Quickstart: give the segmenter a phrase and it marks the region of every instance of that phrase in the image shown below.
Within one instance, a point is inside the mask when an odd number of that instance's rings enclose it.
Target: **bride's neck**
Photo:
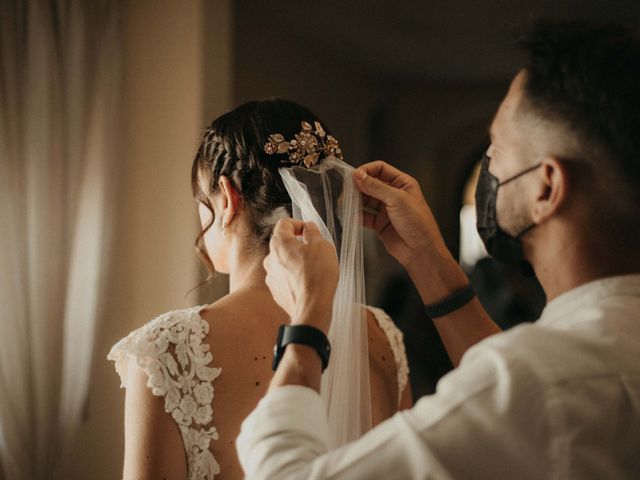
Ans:
[[[265,283],[266,273],[263,266],[264,255],[260,252],[250,251],[246,249],[242,249],[232,253],[229,263],[229,271],[230,293],[233,293],[243,289],[251,288],[268,289]]]

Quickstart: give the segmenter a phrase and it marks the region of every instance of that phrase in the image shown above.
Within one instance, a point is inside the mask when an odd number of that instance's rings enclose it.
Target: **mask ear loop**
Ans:
[[[498,187],[500,187],[540,167],[542,164],[541,162],[529,168],[528,168],[512,177],[498,184]],[[527,233],[537,225],[533,222],[516,235],[515,234],[515,239],[519,239]]]
[[[542,162],[534,165],[522,171],[510,178],[498,184],[498,188],[513,181],[522,176],[533,171],[541,166]],[[537,225],[532,223],[517,234],[514,238],[519,239],[527,233]]]
[[[538,168],[542,165],[541,161],[540,163],[528,168],[523,171],[504,181],[499,183],[498,186],[499,187],[511,182],[524,175],[533,171]]]

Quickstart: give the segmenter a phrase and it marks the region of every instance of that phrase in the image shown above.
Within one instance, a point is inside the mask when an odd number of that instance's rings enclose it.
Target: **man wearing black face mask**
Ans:
[[[498,225],[497,216],[497,199],[498,189],[506,185],[528,173],[532,172],[543,164],[539,163],[526,169],[503,181],[491,174],[489,170],[489,163],[490,159],[486,153],[482,160],[481,169],[476,190],[477,225],[479,234],[491,256],[507,264],[519,267],[524,275],[533,275],[532,265],[523,258],[522,246],[520,242],[521,237],[535,226],[534,222],[523,228],[514,236],[509,235]]]
[[[447,250],[416,180],[381,161],[358,168],[353,179],[375,213],[364,213],[365,225],[376,230],[388,251],[407,268],[458,369],[442,378],[435,394],[421,399],[412,410],[400,413],[351,445],[330,452],[324,407],[317,392],[320,383],[321,357],[312,343],[287,345],[267,395],[244,423],[237,445],[241,462],[249,478],[494,478],[640,478],[640,188],[640,42],[636,34],[618,27],[567,23],[538,25],[522,42],[530,61],[515,78],[491,125],[491,145],[483,162],[476,198],[479,231],[490,253],[501,260],[536,272],[549,301],[539,321],[500,334],[477,300],[465,276]],[[335,281],[331,273],[332,257],[313,225],[287,220],[278,223],[265,264],[273,296],[291,316],[291,323],[327,332]]]

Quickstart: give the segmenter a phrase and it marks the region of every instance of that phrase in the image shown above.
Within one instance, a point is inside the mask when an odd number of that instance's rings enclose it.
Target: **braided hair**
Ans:
[[[193,196],[211,211],[211,219],[201,230],[196,239],[195,246],[197,255],[210,272],[214,273],[214,265],[205,248],[204,237],[213,224],[215,215],[211,198],[219,189],[218,181],[221,176],[225,175],[241,197],[243,208],[249,213],[253,230],[252,246],[266,252],[273,229],[278,220],[292,214],[291,201],[278,171],[281,166],[290,166],[286,154],[268,154],[263,150],[270,134],[279,133],[286,138],[292,138],[299,132],[302,120],[312,124],[320,119],[306,108],[291,101],[275,98],[246,103],[214,120],[210,126],[205,129],[202,141],[194,159],[191,175]],[[205,184],[208,190],[202,189]]]

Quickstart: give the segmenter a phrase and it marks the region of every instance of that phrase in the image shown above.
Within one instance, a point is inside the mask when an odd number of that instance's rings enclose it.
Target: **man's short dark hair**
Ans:
[[[616,24],[597,24],[582,22],[555,22],[543,21],[535,24],[526,35],[519,40],[518,45],[526,55],[524,97],[526,105],[544,118],[561,123],[576,135],[586,152],[592,152],[599,158],[583,159],[598,162],[606,160],[603,164],[596,164],[596,169],[617,169],[616,176],[626,183],[625,194],[636,207],[640,204],[640,43],[637,31]]]

